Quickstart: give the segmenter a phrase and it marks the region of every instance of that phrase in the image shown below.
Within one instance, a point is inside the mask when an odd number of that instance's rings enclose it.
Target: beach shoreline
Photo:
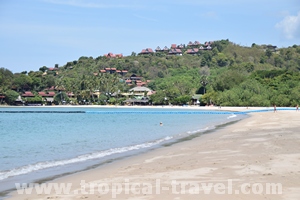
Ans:
[[[8,106],[0,105],[0,108],[68,108],[72,107],[77,108],[123,108],[168,108],[189,109],[198,109],[203,110],[201,109],[208,110],[223,110],[221,109],[228,110],[238,111],[245,110],[250,110],[267,109],[272,108],[273,110],[273,107],[247,107],[243,106],[239,107],[219,106],[206,106],[188,105],[184,106],[170,105],[154,105],[156,106],[150,105],[142,105],[144,106],[138,105],[129,106],[127,105],[63,105],[43,106]]]
[[[106,183],[108,184],[129,182],[154,184],[158,179],[165,188],[169,185],[171,180],[179,180],[203,182],[226,183],[229,179],[234,181],[234,187],[238,188],[241,183],[252,183],[281,182],[283,186],[283,194],[269,195],[265,192],[259,195],[255,194],[248,194],[243,198],[248,199],[299,199],[300,183],[296,181],[300,178],[299,164],[300,154],[299,135],[296,134],[300,124],[299,113],[294,111],[280,111],[276,112],[250,113],[250,117],[228,126],[223,127],[213,132],[213,134],[205,134],[200,137],[174,144],[170,146],[159,148],[151,151],[110,163],[94,169],[80,172],[51,181],[57,183],[72,183],[72,192],[67,195],[59,195],[54,193],[41,195],[34,194],[26,195],[18,195],[14,191],[8,199],[47,199],[51,198],[60,199],[76,199],[80,198],[99,199],[110,199],[113,197],[108,194],[100,194],[97,191],[92,194],[78,194],[78,189],[82,187],[80,184],[83,179],[87,183]],[[227,198],[230,194],[226,194],[221,195],[213,193],[209,195],[203,193],[203,191],[196,195],[186,194],[175,194],[170,191],[160,191],[160,194],[135,194],[131,193],[127,194],[122,193],[115,197],[118,199],[172,199],[176,198],[187,199],[214,199]],[[225,108],[234,111],[256,110],[258,108]],[[239,199],[244,194],[235,195],[231,195],[229,199]]]

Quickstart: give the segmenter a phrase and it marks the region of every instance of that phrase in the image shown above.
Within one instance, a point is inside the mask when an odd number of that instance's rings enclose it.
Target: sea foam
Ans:
[[[151,147],[172,139],[174,137],[168,136],[161,139],[150,142],[129,146],[117,148],[110,149],[102,151],[83,155],[73,158],[65,160],[49,161],[45,162],[41,162],[34,164],[24,166],[5,171],[1,171],[0,174],[0,180],[3,180],[13,176],[21,175],[48,168],[77,163],[79,162],[83,162],[89,160],[96,159],[115,154],[118,154],[127,152]]]

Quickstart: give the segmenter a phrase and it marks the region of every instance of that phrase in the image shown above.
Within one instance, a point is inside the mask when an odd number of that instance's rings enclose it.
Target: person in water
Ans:
[[[160,126],[163,126],[163,124],[164,123],[160,122]]]

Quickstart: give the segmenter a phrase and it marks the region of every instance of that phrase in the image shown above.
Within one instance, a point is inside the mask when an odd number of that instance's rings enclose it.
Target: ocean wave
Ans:
[[[237,115],[233,114],[227,117],[227,119],[229,119],[237,117]]]
[[[210,127],[205,127],[207,128],[204,128],[192,131],[188,131],[187,133],[190,134],[196,134],[197,133],[206,131],[210,129]]]
[[[124,153],[130,151],[137,150],[145,148],[148,148],[161,143],[172,139],[174,137],[168,136],[167,137],[151,142],[144,143],[135,145],[117,148],[110,149],[98,152],[82,155],[71,159],[65,160],[53,161],[41,162],[34,164],[24,166],[5,171],[0,172],[0,180],[3,180],[13,176],[21,175],[40,170],[48,168],[55,167],[82,162],[89,160],[100,158],[111,155],[115,154]]]

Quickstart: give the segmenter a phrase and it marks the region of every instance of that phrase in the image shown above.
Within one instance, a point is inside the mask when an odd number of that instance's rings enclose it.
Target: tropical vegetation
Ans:
[[[300,103],[300,45],[283,48],[274,48],[270,45],[258,45],[254,44],[250,47],[241,46],[227,40],[219,40],[211,43],[211,50],[201,50],[192,55],[187,53],[188,46],[184,45],[181,55],[170,55],[166,52],[139,54],[134,52],[129,56],[118,58],[109,58],[101,56],[95,58],[83,56],[76,60],[68,62],[60,67],[57,63],[52,69],[44,65],[37,71],[14,73],[5,68],[0,68],[0,96],[3,96],[0,103],[12,105],[17,97],[26,91],[32,91],[35,97],[29,101],[41,103],[42,99],[38,96],[38,92],[54,86],[56,90],[55,103],[69,102],[80,104],[121,104],[127,98],[120,95],[136,85],[128,85],[125,81],[133,74],[143,77],[143,81],[152,80],[146,86],[157,92],[149,97],[153,104],[169,104],[180,105],[190,103],[194,94],[201,94],[201,105],[213,104],[223,106],[269,106],[275,104],[279,106],[294,106]],[[106,68],[114,68],[129,71],[124,75],[105,73],[99,71]],[[70,93],[74,94],[71,98],[66,94]]]

